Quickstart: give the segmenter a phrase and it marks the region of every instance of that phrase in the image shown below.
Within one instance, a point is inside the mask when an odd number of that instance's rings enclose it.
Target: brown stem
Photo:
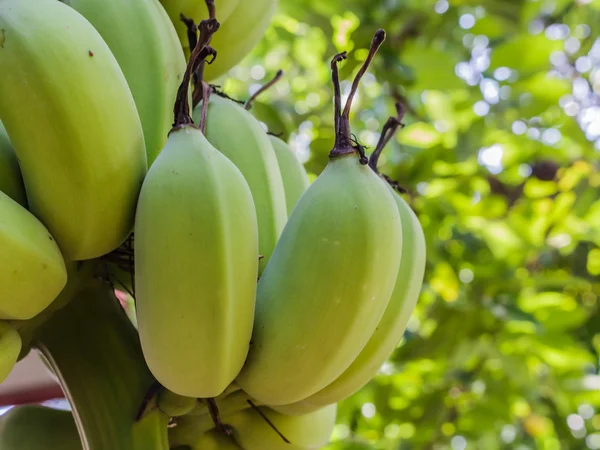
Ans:
[[[217,429],[226,435],[231,437],[232,433],[231,427],[228,426],[221,421],[219,410],[217,405],[214,399],[210,398],[211,399],[205,399],[212,419]]]
[[[340,89],[339,74],[337,64],[346,59],[347,59],[347,53],[345,51],[334,56],[331,62],[332,80],[334,88],[334,111],[335,125],[334,125],[336,136],[339,131],[339,124],[341,113],[341,94]]]
[[[192,50],[184,75],[183,80],[178,90],[174,108],[174,122],[172,131],[187,126],[194,125],[190,115],[190,107],[188,97],[189,87],[193,69],[199,56],[208,53],[204,52],[212,36],[219,29],[220,23],[215,19],[203,20],[199,25],[200,36],[196,46]]]
[[[344,118],[348,118],[352,104],[353,98],[357,90],[360,81],[366,72],[374,57],[386,38],[386,32],[382,29],[376,30],[376,32],[372,40],[367,58],[353,81],[352,87],[345,106],[342,116]]]
[[[202,99],[201,116],[199,122],[199,127],[203,134],[205,134],[207,121],[207,111],[209,102],[209,98],[211,94],[212,89],[209,84],[201,80],[202,92]]]
[[[215,1],[213,0],[205,0],[206,5],[209,13],[209,17],[210,19],[214,19],[216,18]]]
[[[279,69],[273,79],[271,80],[256,91],[245,104],[245,109],[250,110],[256,98],[266,91],[278,82],[282,78],[284,74],[283,70]]]
[[[217,51],[208,45],[205,50],[211,52],[206,57],[200,60],[200,63],[195,66],[193,73],[193,83],[194,89],[192,95],[192,108],[195,108],[200,102],[204,96],[202,82],[203,84],[203,75],[204,71],[205,63],[210,65],[215,59],[217,55]],[[208,56],[212,56],[211,60],[207,60]]]
[[[136,415],[136,421],[139,421],[144,415],[149,404],[156,395],[160,390],[162,386],[158,382],[154,382],[150,387],[146,393],[144,397]]]
[[[188,42],[190,50],[195,48],[198,40],[197,31],[198,33],[198,28],[193,19],[186,17],[182,12],[180,15],[180,20],[186,25],[187,29],[187,34]]]
[[[332,75],[334,86],[335,116],[336,139],[334,147],[329,156],[333,157],[346,155],[354,153],[358,150],[362,153],[362,148],[357,148],[353,143],[350,127],[349,115],[354,97],[358,88],[360,81],[366,72],[374,57],[380,47],[385,40],[386,34],[382,28],[376,31],[371,43],[368,56],[353,81],[352,87],[345,106],[343,112],[339,115],[339,109],[341,105],[341,96],[339,90],[339,81],[336,63],[345,58],[345,54],[336,55],[332,61]],[[361,164],[368,164],[368,159],[361,155],[360,160]]]
[[[247,400],[248,403],[262,418],[282,439],[285,443],[290,444],[292,443],[283,435],[266,415],[250,400]]]
[[[384,148],[399,128],[403,126],[402,122],[405,112],[403,105],[400,103],[396,103],[397,116],[393,117],[389,117],[383,127],[378,143],[369,160],[369,165],[377,174],[378,172],[377,166],[380,156]]]

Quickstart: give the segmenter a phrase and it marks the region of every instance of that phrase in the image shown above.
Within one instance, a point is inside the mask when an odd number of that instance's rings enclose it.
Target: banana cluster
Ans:
[[[337,65],[347,54],[336,55],[331,64],[335,96],[335,143],[326,168],[313,182],[286,142],[267,132],[251,112],[251,100],[243,106],[204,83],[228,71],[255,45],[273,16],[276,0],[245,1],[139,0],[0,0],[0,382],[32,347],[38,350],[70,400],[73,415],[35,407],[16,408],[0,421],[0,447],[10,449],[24,433],[40,432],[28,448],[79,448],[103,450],[160,450],[169,448],[271,450],[319,449],[328,442],[336,419],[337,403],[361,389],[377,372],[401,339],[418,297],[425,268],[425,239],[416,214],[376,169],[380,152],[400,125],[401,115],[388,121],[370,161],[351,133],[349,115],[359,82],[386,36],[382,29],[375,34],[369,54],[342,109]],[[115,296],[115,288],[128,292],[135,304],[135,317],[126,317]],[[191,109],[188,101],[199,93],[200,100]]]

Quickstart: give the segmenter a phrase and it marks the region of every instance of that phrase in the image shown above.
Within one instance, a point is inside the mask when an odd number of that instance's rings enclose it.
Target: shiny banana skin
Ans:
[[[270,140],[258,121],[245,109],[231,100],[212,94],[208,104],[206,131],[206,137],[211,144],[233,162],[241,172],[248,183],[253,196],[258,221],[259,245],[259,252],[262,257],[259,267],[259,275],[263,272],[274,249],[287,220],[284,186],[276,155]],[[194,121],[198,122],[202,103],[194,109]],[[222,31],[215,33],[215,39]]]
[[[27,208],[27,199],[20,169],[18,161],[11,143],[3,124],[0,121],[0,190],[6,194],[22,206]]]
[[[147,155],[148,165],[152,163],[166,142],[167,136],[172,124],[172,111],[176,93],[186,66],[185,58],[176,33],[164,9],[158,0],[61,0],[83,15],[95,27],[107,44],[114,55],[127,81],[136,104],[143,129]]]
[[[47,307],[59,294],[67,282],[67,273],[64,260],[58,247],[52,236],[40,221],[27,210],[5,194],[0,191],[0,319],[26,320],[35,316]]]
[[[136,331],[119,304],[110,285],[99,279],[91,277],[82,281],[68,304],[57,312],[38,330],[35,345],[59,379],[66,397],[70,401],[83,450],[168,450],[167,426],[168,418],[151,401],[138,421],[137,417],[151,387],[156,383],[145,363]]]
[[[186,25],[181,20],[181,14],[197,23],[209,17],[208,9],[204,0],[160,0],[169,17],[173,24],[179,38],[180,43],[184,50],[187,56],[190,51]],[[240,2],[244,2],[247,0],[214,0],[215,5],[216,17],[220,23],[224,23],[232,12]],[[221,50],[219,48],[219,56]]]
[[[329,164],[301,198],[290,217],[269,263],[258,284],[255,323],[251,348],[244,368],[236,380],[238,385],[252,397],[267,405],[285,405],[307,398],[329,385],[349,367],[373,334],[388,304],[398,272],[402,239],[399,213],[391,193],[382,180],[366,166],[361,165],[355,152],[341,156],[331,156]]]
[[[287,144],[279,138],[275,136],[269,135],[269,138],[274,148],[283,180],[288,218],[294,207],[302,195],[307,189],[310,184],[306,170]]]
[[[185,126],[171,132],[168,142],[146,176],[138,204],[135,229],[135,275],[137,322],[146,361],[157,380],[170,391],[183,396],[198,398],[215,397],[222,393],[239,373],[247,355],[252,330],[256,292],[256,279],[258,268],[258,234],[256,214],[250,188],[236,166],[209,143],[200,130],[192,126]]]
[[[0,417],[0,449],[5,450],[82,450],[82,446],[72,413],[68,411],[54,409],[38,405],[20,405],[12,408]]]
[[[2,383],[8,376],[17,362],[22,346],[21,338],[17,330],[10,324],[0,320],[0,383]]]
[[[278,411],[289,414],[302,414],[342,400],[354,394],[367,384],[393,352],[404,333],[407,324],[418,300],[423,280],[426,260],[426,246],[424,233],[417,217],[405,200],[389,186],[396,202],[401,218],[403,241],[401,252],[401,261],[393,293],[381,321],[366,346],[346,371],[332,383],[317,393],[296,404],[273,407]]]
[[[205,81],[212,81],[224,75],[250,53],[263,37],[277,9],[278,0],[239,0],[237,6],[226,19],[220,18],[217,2],[217,18],[222,22],[222,26],[211,42],[211,46],[217,50],[218,56],[213,63],[205,67],[204,75]]]
[[[146,169],[145,147],[141,124],[131,92],[114,56],[100,35],[86,19],[70,7],[56,0],[3,0],[0,4],[0,27],[3,31],[3,46],[0,57],[0,115],[17,154],[26,189],[30,209],[50,231],[67,259],[82,260],[98,257],[117,248],[132,230],[137,198]]]

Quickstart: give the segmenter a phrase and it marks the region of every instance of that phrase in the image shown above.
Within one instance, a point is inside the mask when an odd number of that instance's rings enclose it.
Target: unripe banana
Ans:
[[[230,437],[219,431],[215,430],[211,430],[201,436],[199,440],[195,444],[191,446],[191,450],[240,450],[240,446]],[[266,447],[263,447],[264,450]]]
[[[172,109],[178,87],[186,66],[185,59],[179,40],[171,22],[158,0],[62,0],[89,20],[109,46],[126,78],[136,104],[143,128],[149,166],[166,143],[167,136],[172,124]]]
[[[247,409],[231,416],[222,417],[224,422],[231,427],[235,441],[245,450],[300,450],[319,449],[328,443],[335,424],[337,405],[334,404],[308,414],[300,416],[286,416],[266,407],[259,407],[260,411],[264,414],[281,434],[280,436],[255,409]],[[290,443],[283,441],[284,436]]]
[[[56,243],[48,231],[37,218],[5,194],[0,191],[0,262],[0,319],[12,319],[25,320],[34,317],[49,305],[59,294],[66,284],[67,276],[64,260]]]
[[[209,142],[235,164],[244,176],[250,187],[256,208],[256,213],[258,220],[259,252],[263,257],[259,266],[260,274],[264,270],[287,220],[284,187],[275,152],[266,134],[257,120],[241,106],[228,99],[213,95],[208,104],[206,135]],[[199,122],[201,103],[194,110],[194,121]],[[220,30],[215,36],[220,35]]]
[[[138,205],[135,229],[135,258],[137,319],[144,355],[153,374],[169,390],[188,397],[204,398],[217,396],[231,383],[242,367],[248,350],[254,313],[256,277],[258,262],[258,238],[256,215],[249,187],[238,169],[209,143],[197,128],[185,127],[172,132],[165,148],[151,168],[144,182]]]
[[[19,164],[10,141],[3,124],[0,121],[0,190],[17,202],[27,208],[27,200],[24,186]]]
[[[82,450],[82,446],[73,416],[71,412],[35,405],[23,405],[14,407],[0,417],[0,449],[5,450]]]
[[[167,389],[162,389],[157,396],[157,405],[159,409],[170,417],[184,416],[194,409],[197,403],[197,399],[190,397],[181,396],[172,392]]]
[[[380,323],[367,344],[348,369],[332,383],[317,393],[302,401],[295,404],[274,407],[277,411],[287,414],[304,414],[329,404],[338,402],[350,396],[359,390],[375,376],[380,367],[391,354],[402,337],[409,319],[416,305],[422,284],[425,268],[426,254],[425,239],[422,228],[416,216],[408,204],[390,187],[397,205],[400,215],[402,227],[403,243],[401,251],[401,261],[393,293]]]
[[[277,8],[278,0],[240,0],[234,11],[224,21],[217,8],[217,18],[223,21],[220,30],[214,37],[210,45],[218,51],[218,58],[211,64],[205,67],[204,76],[207,81],[215,80],[226,73],[247,56],[263,37]]]
[[[21,338],[17,330],[8,323],[4,322],[0,322],[0,383],[2,383],[8,376],[14,367],[20,354],[22,345]],[[0,448],[4,448],[1,445]]]
[[[190,51],[186,25],[181,20],[181,14],[191,19],[196,23],[209,18],[208,8],[204,0],[160,0],[176,30],[182,47],[188,56]],[[215,0],[216,17],[221,24],[225,22],[231,13],[241,0]],[[219,58],[221,54],[221,49],[219,49]]]
[[[359,72],[342,115],[336,64],[345,54],[335,56],[332,66],[336,98],[335,107],[336,141],[327,167],[303,195],[292,212],[270,261],[258,284],[255,323],[251,348],[245,365],[236,383],[252,397],[267,405],[285,405],[307,398],[329,385],[350,366],[373,334],[388,304],[398,272],[402,242],[400,216],[393,197],[386,185],[365,163],[363,155],[359,158],[351,137],[349,122],[351,102],[365,67]],[[385,38],[385,33],[380,29],[374,37],[366,67]]]
[[[146,158],[142,129],[133,98],[124,76],[108,46],[89,22],[73,9],[55,0],[2,0],[0,4],[0,27],[3,38],[0,56],[0,116],[10,136],[20,163],[31,211],[45,224],[56,239],[66,258],[73,260],[89,259],[103,255],[118,247],[132,229],[136,201],[146,169]]]
[[[277,158],[283,181],[285,193],[287,212],[289,217],[294,207],[309,185],[309,181],[308,176],[304,167],[286,143],[276,136],[268,135],[274,150]]]

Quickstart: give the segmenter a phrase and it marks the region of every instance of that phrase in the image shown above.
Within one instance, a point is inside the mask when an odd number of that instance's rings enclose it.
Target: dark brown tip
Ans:
[[[349,117],[354,97],[357,91],[360,81],[366,72],[379,48],[385,40],[386,34],[383,29],[378,29],[375,34],[371,42],[368,56],[355,77],[343,111],[340,113],[341,106],[340,99],[341,97],[340,92],[337,63],[347,58],[346,52],[335,55],[331,62],[332,76],[334,87],[335,123],[336,141],[333,149],[330,153],[330,157],[346,155],[357,152],[361,153],[362,148],[357,148],[352,142]],[[365,163],[366,158],[361,155],[361,163]]]
[[[403,105],[399,101],[395,105],[397,113],[396,117],[389,117],[383,127],[378,143],[369,160],[369,166],[378,174],[378,161],[383,150],[399,128],[401,128],[405,125],[402,122],[405,112]]]

